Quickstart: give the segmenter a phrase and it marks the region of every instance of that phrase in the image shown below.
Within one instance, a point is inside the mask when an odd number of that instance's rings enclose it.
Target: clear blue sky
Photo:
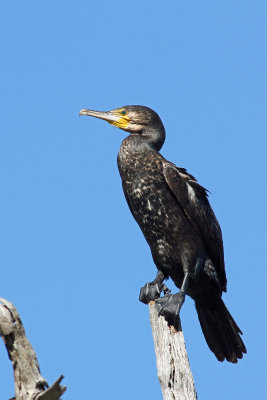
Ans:
[[[0,295],[15,303],[22,317],[28,337],[37,353],[43,374],[50,384],[63,372],[68,390],[63,398],[67,400],[85,397],[97,400],[162,399],[156,373],[155,360],[147,307],[138,301],[139,288],[154,277],[156,271],[148,247],[126,205],[116,164],[116,156],[125,133],[99,120],[77,117],[82,107],[105,110],[128,104],[142,104],[157,110],[165,125],[168,137],[161,153],[168,159],[191,172],[211,193],[210,200],[223,229],[228,286],[224,300],[243,331],[248,353],[237,365],[218,362],[208,348],[203,337],[192,301],[188,298],[182,310],[182,324],[199,400],[264,399],[266,360],[266,243],[264,239],[266,171],[264,153],[266,121],[264,117],[264,90],[266,66],[264,35],[267,6],[265,1],[138,1],[14,1],[0,4],[1,68],[0,202],[1,284]],[[0,342],[0,397],[5,400],[13,395],[12,369],[4,347]]]

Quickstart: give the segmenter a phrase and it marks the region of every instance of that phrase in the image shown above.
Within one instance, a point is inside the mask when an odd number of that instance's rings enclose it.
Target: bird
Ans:
[[[79,114],[99,118],[129,133],[122,143],[117,158],[118,167],[124,194],[130,210],[141,230],[150,248],[153,260],[158,270],[156,277],[141,288],[139,300],[145,304],[155,301],[159,316],[163,316],[170,326],[180,330],[180,311],[187,295],[193,298],[201,327],[208,346],[219,361],[238,362],[247,351],[241,336],[242,332],[222,300],[222,294],[226,291],[227,285],[222,234],[220,226],[209,202],[207,189],[200,185],[195,177],[182,168],[167,160],[161,155],[160,151],[165,141],[165,128],[158,114],[150,108],[138,105],[128,105],[108,111],[95,111],[88,109],[82,109]],[[170,277],[178,289],[178,293],[171,294],[165,283]]]

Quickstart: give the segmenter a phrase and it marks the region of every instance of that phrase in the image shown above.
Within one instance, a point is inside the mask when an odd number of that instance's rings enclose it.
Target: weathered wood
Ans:
[[[63,378],[62,374],[53,385],[49,387],[46,381],[40,373],[40,369],[36,355],[29,341],[27,340],[22,322],[18,313],[13,304],[4,299],[0,298],[1,303],[0,306],[0,334],[5,344],[8,354],[13,366],[15,386],[15,400],[59,400],[61,395],[65,392],[66,387],[59,385]]]
[[[178,332],[172,327],[169,327],[167,323],[163,317],[159,317],[154,302],[151,302],[149,306],[151,326],[154,341],[158,374],[158,378],[160,382],[164,400],[197,400],[197,395],[195,390],[194,379],[190,367],[185,345],[182,329]]]

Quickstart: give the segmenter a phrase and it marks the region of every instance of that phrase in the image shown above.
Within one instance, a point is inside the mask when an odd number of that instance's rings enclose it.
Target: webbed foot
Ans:
[[[162,291],[166,294],[170,293],[170,291],[165,284],[161,283],[147,282],[145,286],[140,289],[140,291],[139,300],[144,303],[147,304],[151,301],[153,301],[159,298]]]
[[[161,298],[158,298],[155,302],[159,317],[160,316],[164,316],[165,320],[167,321],[169,326],[173,326],[177,331],[181,330],[181,326],[179,314],[185,299],[185,294],[184,292],[180,290],[180,292],[175,294],[169,294]]]

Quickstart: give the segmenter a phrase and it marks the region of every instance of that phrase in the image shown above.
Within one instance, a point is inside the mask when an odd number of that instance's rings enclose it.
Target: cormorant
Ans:
[[[226,290],[227,283],[225,270],[223,245],[221,229],[208,200],[207,190],[198,183],[196,179],[183,168],[178,167],[164,158],[159,152],[165,142],[165,129],[161,120],[157,113],[148,107],[131,105],[105,112],[82,109],[79,114],[102,119],[117,127],[131,133],[123,141],[118,156],[118,166],[125,197],[131,212],[142,231],[150,247],[153,259],[158,269],[158,274],[152,282],[148,282],[140,291],[140,301],[147,303],[155,299],[159,314],[165,317],[169,324],[179,329],[179,313],[187,293],[194,301],[201,327],[208,345],[219,361],[226,360],[235,364],[247,352],[240,335],[242,333],[222,300],[222,292]],[[163,282],[169,276],[180,290],[177,294],[171,294]],[[162,290],[165,295],[160,297]]]

